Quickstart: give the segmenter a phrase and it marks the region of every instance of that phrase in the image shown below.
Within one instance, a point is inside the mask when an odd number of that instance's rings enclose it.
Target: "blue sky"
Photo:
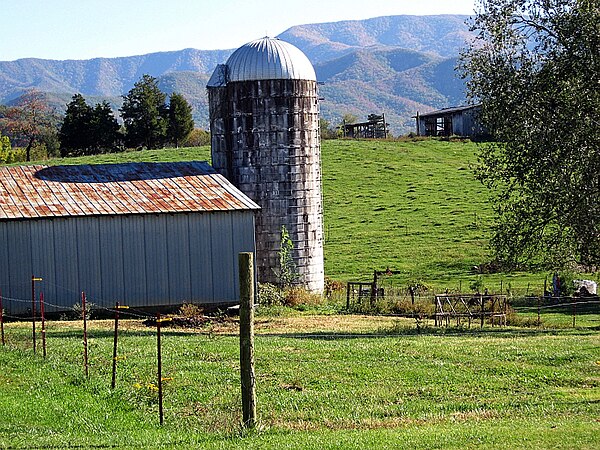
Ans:
[[[1,35],[0,44],[0,60],[7,61],[30,57],[50,59],[87,59],[97,57],[129,56],[161,51],[180,50],[186,48],[209,49],[225,49],[238,47],[249,41],[266,35],[275,36],[294,25],[366,18],[389,15],[473,14],[475,0],[212,0],[0,0]]]

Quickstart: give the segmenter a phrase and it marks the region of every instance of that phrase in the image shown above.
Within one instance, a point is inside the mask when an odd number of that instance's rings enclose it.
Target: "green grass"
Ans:
[[[474,179],[470,165],[475,161],[476,144],[468,142],[449,142],[434,140],[408,141],[328,140],[322,142],[322,162],[324,198],[325,270],[327,276],[344,281],[370,281],[374,270],[392,269],[400,273],[387,280],[388,284],[405,286],[409,281],[420,281],[439,291],[447,289],[469,291],[469,285],[479,277],[472,268],[490,261],[488,243],[492,213],[484,187]],[[87,157],[56,159],[44,162],[50,164],[90,164],[147,161],[210,160],[210,147],[136,151]],[[483,276],[484,285],[492,291],[499,291],[501,285],[523,295],[542,292],[545,273],[501,273]]]
[[[0,448],[19,448],[115,446],[137,448],[407,448],[596,448],[600,447],[600,340],[597,333],[584,330],[522,330],[518,329],[444,330],[426,329],[418,335],[410,321],[353,317],[329,318],[296,315],[282,318],[260,317],[257,324],[256,361],[259,431],[244,434],[240,429],[239,380],[239,345],[234,324],[202,333],[165,330],[163,340],[163,376],[171,378],[165,386],[165,426],[159,428],[155,387],[155,332],[124,320],[119,346],[120,355],[116,390],[109,389],[112,342],[109,321],[90,323],[91,378],[85,380],[81,364],[81,332],[75,323],[49,323],[47,360],[31,354],[28,324],[11,324],[6,328],[10,346],[0,349],[0,393]]]
[[[487,244],[491,230],[492,213],[485,188],[474,178],[471,166],[476,160],[476,144],[469,142],[448,142],[432,140],[414,142],[328,141],[323,142],[323,173],[325,216],[325,238],[326,274],[336,279],[366,281],[371,280],[373,271],[389,268],[401,273],[389,280],[398,284],[419,280],[439,291],[447,289],[469,291],[469,286],[477,277],[472,268],[491,260]],[[484,276],[484,285],[494,291],[511,286],[514,291],[541,290],[545,274],[489,274]]]

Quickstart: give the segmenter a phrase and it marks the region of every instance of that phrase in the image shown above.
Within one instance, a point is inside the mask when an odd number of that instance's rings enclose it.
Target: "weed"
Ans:
[[[184,303],[179,310],[179,315],[185,318],[195,318],[203,315],[204,309],[200,306],[195,304],[189,303]]]
[[[284,304],[285,300],[283,292],[280,288],[270,283],[259,283],[257,296],[259,305],[264,306],[279,306]]]
[[[311,292],[303,288],[299,287],[292,287],[284,290],[284,305],[292,307],[302,307],[317,306],[321,304],[324,298],[320,294]]]

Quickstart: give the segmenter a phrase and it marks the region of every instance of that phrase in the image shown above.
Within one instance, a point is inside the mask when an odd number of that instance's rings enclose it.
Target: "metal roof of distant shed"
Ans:
[[[243,194],[206,162],[193,161],[170,163],[134,163],[64,166],[22,166],[0,167],[0,220],[29,219],[87,216],[227,211],[260,209],[258,205]]]

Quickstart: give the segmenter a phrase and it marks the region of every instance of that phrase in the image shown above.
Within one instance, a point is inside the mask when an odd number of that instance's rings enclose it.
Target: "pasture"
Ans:
[[[54,321],[47,323],[48,356],[33,355],[30,324],[23,322],[6,323],[7,345],[0,348],[0,448],[279,448],[326,449],[532,448],[593,449],[600,447],[600,343],[597,312],[581,314],[573,328],[569,309],[545,313],[540,327],[434,328],[430,320],[340,314],[345,299],[336,297],[318,308],[259,308],[256,327],[256,363],[259,429],[252,431],[241,430],[238,327],[236,319],[218,318],[198,329],[165,329],[163,335],[163,376],[165,380],[165,426],[158,426],[155,331],[142,325],[140,316],[122,321],[116,388],[111,390],[112,321],[98,320],[89,323],[90,376],[84,377],[81,321]],[[401,290],[409,283],[419,282],[438,292],[446,289],[468,291],[473,282],[497,292],[501,285],[515,295],[540,292],[547,273],[479,274],[475,267],[490,261],[487,246],[492,216],[484,188],[474,180],[470,166],[475,160],[476,145],[468,142],[418,141],[339,141],[323,141],[323,168],[326,275],[337,280],[371,281],[373,271],[389,268],[397,274],[385,279],[386,288]],[[81,164],[138,161],[210,160],[209,147],[121,153],[43,162],[50,164]],[[536,306],[525,305],[518,315],[533,323],[537,319]]]
[[[0,448],[303,448],[390,448],[399,449],[458,448],[523,449],[527,448],[596,449],[600,444],[600,340],[597,331],[585,328],[532,330],[514,328],[473,330],[423,328],[417,333],[413,321],[397,318],[306,314],[298,312],[261,310],[256,323],[256,366],[259,428],[253,432],[240,429],[239,345],[236,320],[220,320],[196,330],[163,330],[163,361],[165,426],[158,426],[156,383],[156,340],[152,328],[143,327],[138,319],[122,321],[116,389],[110,390],[112,346],[111,321],[90,322],[90,375],[86,380],[82,366],[81,322],[49,322],[47,359],[32,355],[29,324],[13,323],[6,325],[7,346],[0,349],[0,392]]]

